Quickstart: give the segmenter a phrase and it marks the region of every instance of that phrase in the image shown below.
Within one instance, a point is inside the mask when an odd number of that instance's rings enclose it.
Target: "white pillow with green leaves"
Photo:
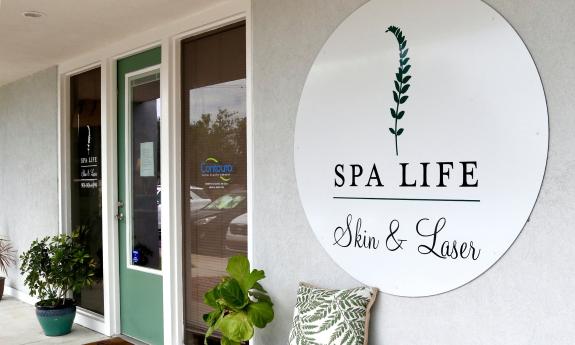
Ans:
[[[370,314],[370,310],[376,298],[378,289],[367,287],[337,290],[317,288],[301,282],[298,291],[293,320],[293,327],[289,336],[289,345],[368,345],[368,330]]]

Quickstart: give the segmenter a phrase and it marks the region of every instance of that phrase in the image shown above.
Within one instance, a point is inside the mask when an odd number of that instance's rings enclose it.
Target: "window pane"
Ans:
[[[202,333],[206,330],[202,317],[210,308],[203,304],[203,294],[217,283],[225,272],[228,257],[238,254],[246,254],[247,250],[246,126],[245,26],[240,24],[187,40],[182,43],[183,101],[183,159],[184,231],[186,306],[186,344],[203,343]]]
[[[131,124],[130,142],[131,160],[131,204],[129,205],[131,217],[128,221],[131,247],[131,261],[132,265],[156,269],[161,269],[161,228],[160,215],[161,209],[160,146],[160,77],[158,69],[129,78],[130,106],[129,120]]]
[[[104,314],[103,296],[102,229],[101,200],[101,124],[100,67],[71,77],[70,82],[71,116],[70,131],[71,197],[71,222],[73,230],[80,230],[81,235],[80,239],[87,247],[90,253],[96,262],[95,285],[91,288],[85,288],[78,294],[74,296],[81,307],[100,314]]]

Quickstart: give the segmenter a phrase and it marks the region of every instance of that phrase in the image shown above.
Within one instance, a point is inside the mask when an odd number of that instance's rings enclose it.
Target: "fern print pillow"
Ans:
[[[298,291],[293,320],[293,327],[289,336],[289,345],[368,345],[368,330],[370,314],[370,310],[376,298],[378,289],[367,287],[337,290],[317,288],[301,282]]]

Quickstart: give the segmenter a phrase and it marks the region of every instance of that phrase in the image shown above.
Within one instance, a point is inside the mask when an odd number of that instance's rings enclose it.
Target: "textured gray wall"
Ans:
[[[423,298],[403,298],[380,294],[373,313],[370,332],[370,344],[402,345],[419,344],[457,345],[462,344],[572,344],[575,337],[575,276],[573,266],[575,258],[574,242],[575,206],[575,122],[573,96],[575,92],[575,69],[571,63],[575,54],[575,0],[542,1],[538,0],[486,0],[515,27],[531,51],[540,70],[548,100],[550,123],[550,149],[547,170],[541,194],[530,221],[508,253],[489,271],[471,283],[456,290],[439,296]],[[257,336],[257,345],[286,344],[298,281],[305,281],[327,287],[349,287],[359,285],[329,258],[316,239],[305,217],[298,195],[293,164],[293,137],[298,103],[307,73],[317,53],[338,24],[367,0],[253,0],[254,118],[254,214],[253,231],[255,264],[265,270],[268,278],[263,282],[275,299],[276,320]]]
[[[28,248],[32,240],[39,237],[58,233],[58,149],[57,114],[58,110],[57,85],[57,68],[53,67],[7,85],[0,87],[0,236],[6,236],[12,241],[19,254]],[[16,267],[8,273],[9,285],[20,290],[24,291],[22,280]]]

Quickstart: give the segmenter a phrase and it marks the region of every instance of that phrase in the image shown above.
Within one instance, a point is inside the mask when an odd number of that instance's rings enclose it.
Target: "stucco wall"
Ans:
[[[58,174],[57,113],[58,109],[57,86],[57,68],[53,67],[12,83],[0,87],[0,236],[6,236],[12,241],[19,254],[28,247],[35,238],[58,233]],[[8,274],[8,285],[25,292],[21,278],[15,266]]]
[[[403,298],[380,294],[372,315],[370,344],[402,345],[419,344],[457,345],[462,344],[571,344],[575,338],[575,303],[574,244],[575,204],[575,121],[573,99],[575,92],[575,69],[571,63],[575,54],[575,31],[571,28],[575,17],[575,3],[571,0],[542,1],[534,0],[486,0],[514,26],[529,48],[540,71],[547,97],[550,121],[550,148],[547,170],[541,193],[530,221],[509,251],[494,267],[474,281],[454,291],[437,296],[424,298]],[[339,23],[366,0],[253,0],[254,134],[254,180],[253,231],[255,264],[266,271],[265,286],[275,299],[276,320],[257,335],[257,344],[266,345],[285,344],[288,337],[298,281],[305,281],[327,287],[351,287],[359,284],[335,264],[326,254],[316,239],[306,219],[298,196],[293,163],[293,141],[298,102],[309,68],[323,44]]]

